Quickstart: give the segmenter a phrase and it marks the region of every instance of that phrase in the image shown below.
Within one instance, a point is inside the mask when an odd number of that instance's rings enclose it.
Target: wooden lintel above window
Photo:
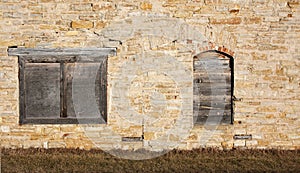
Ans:
[[[70,56],[74,55],[79,56],[77,55],[86,56],[91,56],[95,55],[99,56],[100,55],[111,56],[115,56],[116,54],[116,48],[8,48],[8,54],[9,56],[13,56],[36,55],[45,56],[43,55],[60,56]]]

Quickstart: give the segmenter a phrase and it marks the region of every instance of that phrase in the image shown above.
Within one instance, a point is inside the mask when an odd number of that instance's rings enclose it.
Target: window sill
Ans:
[[[74,118],[56,118],[50,119],[52,118],[42,119],[31,119],[27,118],[20,121],[21,126],[23,124],[106,124],[105,120],[101,118],[80,118],[82,119]]]

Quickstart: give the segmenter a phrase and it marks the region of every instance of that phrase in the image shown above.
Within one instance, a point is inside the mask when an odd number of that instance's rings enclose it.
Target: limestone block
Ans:
[[[75,11],[87,11],[91,10],[93,5],[90,3],[81,3],[79,4],[73,4],[71,5],[71,9]]]
[[[93,28],[94,24],[93,26],[93,22],[89,21],[79,20],[81,21],[72,21],[71,23],[71,27],[75,29],[86,28],[86,29],[91,28]]]
[[[148,2],[143,2],[140,4],[140,8],[143,10],[152,10],[152,4]]]
[[[98,4],[94,3],[93,4],[93,11],[106,10],[113,10],[114,8],[112,3],[110,2],[102,2]]]
[[[95,27],[95,28],[100,29],[105,27],[106,25],[106,23],[101,21],[98,21],[94,23]]]
[[[67,36],[76,36],[80,33],[77,31],[69,31],[64,34]]]
[[[10,132],[10,127],[8,126],[1,126],[1,132],[6,133]]]
[[[217,18],[211,18],[209,19],[211,24],[229,24],[233,25],[240,24],[242,21],[240,17],[235,17],[231,18],[225,18],[221,19]]]
[[[61,141],[49,141],[48,144],[48,148],[65,148],[66,146],[65,142]]]
[[[255,140],[246,140],[246,147],[251,147],[252,148],[258,145],[258,142]]]
[[[244,140],[235,140],[233,144],[233,147],[236,148],[241,147],[245,147],[246,145],[246,141]]]
[[[144,139],[147,140],[151,140],[155,139],[155,133],[153,132],[144,132]]]
[[[228,150],[232,149],[234,145],[233,141],[225,141],[221,143],[223,150]]]

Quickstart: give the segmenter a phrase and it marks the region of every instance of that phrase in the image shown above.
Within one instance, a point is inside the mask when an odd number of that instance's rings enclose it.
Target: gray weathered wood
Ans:
[[[75,118],[27,118],[22,120],[22,124],[101,124],[105,123],[102,118],[81,118],[83,119]]]
[[[230,123],[231,119],[231,116],[222,116],[220,120],[220,122],[216,122],[219,120],[220,116],[218,115],[210,115],[210,119],[212,120],[210,120],[212,124],[215,123],[226,124]],[[195,123],[198,124],[202,125],[205,124],[211,124],[208,121],[208,116],[195,116],[194,119],[196,119]]]
[[[67,63],[62,62],[60,63],[61,71],[61,98],[60,96],[61,100],[61,119],[62,117],[64,118],[68,117],[67,108],[67,93],[68,95],[66,88],[67,88],[66,75],[66,67]]]
[[[107,116],[106,90],[107,82],[107,55],[116,51],[112,48],[104,49],[100,48],[92,49],[36,49],[12,48],[8,50],[10,55],[14,55],[18,56],[19,64],[20,96],[20,124],[58,124],[97,123],[105,123]],[[84,64],[89,68],[89,65],[97,66],[99,70],[95,72],[97,77],[93,82],[95,83],[93,90],[95,90],[94,98],[96,102],[95,106],[99,113],[93,115],[87,112],[79,117],[74,115],[76,114],[72,111],[72,89],[73,83],[72,76],[68,76],[68,65],[73,63]],[[81,81],[82,88],[87,86],[85,79],[89,77],[89,74],[85,74],[79,81]]]
[[[198,113],[199,114],[194,114],[194,116],[204,117],[213,116],[220,116],[216,114],[220,113],[218,114],[223,114],[223,116],[229,116],[230,118],[231,114],[231,111],[229,110],[221,110],[217,111],[219,110],[213,110],[216,112],[210,112],[210,110],[205,110]]]
[[[221,118],[222,123],[232,123],[232,78],[231,59],[217,52],[206,52],[195,57],[194,56],[193,73],[193,107],[194,121],[198,124],[202,124],[206,123],[208,115],[210,117],[210,121],[217,121]]]
[[[209,96],[213,94],[221,96],[227,94],[225,95],[230,95],[231,93],[231,91],[229,90],[220,90],[222,89],[218,90],[214,90],[212,93],[212,90],[209,88],[203,88],[201,89],[197,88],[198,92],[197,90],[196,92],[194,88],[194,94],[197,94],[201,96]]]
[[[231,102],[231,96],[227,95],[208,95],[210,96],[199,95],[199,93],[195,93],[193,97],[194,97],[193,101],[196,102],[198,101],[199,103],[201,100],[212,101],[218,101]]]
[[[33,117],[45,117],[43,118],[57,117],[57,119],[60,115],[60,64],[56,63],[28,63],[30,64],[25,64],[24,77],[25,84],[24,88],[25,92],[25,112],[26,118]]]
[[[68,116],[69,117],[76,118],[76,116],[73,104],[72,93],[73,90],[71,89],[73,88],[72,83],[74,75],[75,63],[67,63],[65,66],[65,80],[64,82],[66,86],[66,94],[68,97],[66,99],[66,103],[67,109],[66,109]]]
[[[32,56],[37,55],[42,56],[46,55],[45,56],[49,55],[50,56],[76,56],[80,55],[83,56],[94,56],[95,58],[95,55],[100,56],[106,56],[110,55],[111,56],[115,56],[116,54],[116,48],[50,48],[52,49],[44,48],[9,48],[8,51],[8,55],[11,56],[23,56],[27,55]]]
[[[21,58],[27,63],[45,63],[43,62],[52,63],[63,63],[82,62],[101,62],[105,60],[108,57],[104,55],[98,56],[93,55],[89,56],[73,55],[60,56],[62,55],[22,55]]]
[[[24,61],[20,60],[20,58],[18,58],[19,68],[19,115],[20,113],[19,123],[21,124],[25,123],[22,121],[26,119],[25,114],[26,110],[25,112],[25,84],[24,80],[25,78],[25,74],[24,69],[25,65]]]
[[[235,134],[233,138],[236,140],[241,140],[250,139],[251,140],[252,139],[252,135],[250,134]]]
[[[67,96],[66,100],[67,102],[67,107],[68,117],[80,117],[82,116],[90,118],[95,117],[103,117],[106,121],[106,61],[100,62],[94,63],[68,63],[66,66],[66,82],[67,84],[66,88]],[[80,108],[77,107],[78,110],[75,110],[75,106],[77,106],[73,104],[79,102],[81,103]],[[78,98],[79,97],[82,99],[74,103],[74,99]],[[96,71],[91,71],[91,69],[99,69]],[[90,93],[94,93],[94,95],[89,95]],[[95,100],[96,104],[94,106],[93,104]],[[76,111],[80,112],[80,114],[76,113]],[[97,73],[95,74],[91,74],[89,73]],[[94,75],[97,78],[93,78]],[[76,98],[73,94],[76,94]],[[77,72],[80,71],[80,74]]]
[[[122,141],[127,142],[142,142],[143,141],[143,137],[122,137]]]

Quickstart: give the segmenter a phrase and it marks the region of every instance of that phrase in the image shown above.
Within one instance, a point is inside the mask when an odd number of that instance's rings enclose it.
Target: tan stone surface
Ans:
[[[72,21],[71,23],[71,27],[76,29],[79,28],[92,28],[93,26],[93,22],[89,21],[85,21],[81,20],[82,21]]]
[[[0,1],[0,113],[1,135],[1,146],[9,148],[27,147],[39,147],[50,148],[54,147],[81,148],[89,149],[94,148],[99,144],[105,148],[114,147],[124,149],[135,149],[143,147],[144,143],[127,143],[121,142],[121,137],[143,137],[147,142],[159,138],[171,142],[178,140],[181,148],[189,149],[206,146],[217,147],[221,149],[229,149],[234,147],[296,149],[300,149],[300,58],[299,48],[300,44],[300,6],[298,1],[271,0],[267,1],[237,1],[229,0],[215,1],[211,0],[189,1],[178,0],[158,1],[96,1],[90,0],[82,2],[45,0],[38,1]],[[10,46],[33,48],[39,47],[52,48],[117,47],[117,56],[109,58],[108,67],[108,123],[104,125],[97,125],[89,127],[82,125],[19,125],[18,62],[16,57],[7,56],[7,49]],[[176,81],[160,72],[170,67],[162,59],[166,54],[170,55],[185,68],[186,73],[192,74],[192,58],[194,53],[214,49],[228,53],[234,57],[234,95],[241,100],[234,103],[234,125],[220,125],[215,131],[210,131],[212,135],[205,145],[200,142],[206,133],[204,126],[196,125],[186,137],[182,140],[174,125],[181,112],[187,115],[192,115],[192,101],[188,104],[181,104],[193,95],[181,97],[183,87],[192,88],[192,82]],[[162,16],[172,19],[182,20],[194,28],[205,37],[210,44],[203,47],[200,42],[197,46],[194,40],[187,40],[180,42],[179,38],[171,38],[175,35],[167,35],[166,32],[174,33],[178,30],[177,26],[168,25],[171,20],[167,19],[152,25],[146,22],[137,24],[139,31],[129,27],[119,27],[122,22],[132,26],[134,16]],[[129,103],[138,114],[140,119],[145,112],[150,112],[151,117],[162,118],[157,122],[141,124],[131,120],[126,120],[121,113],[125,106],[118,104],[117,98],[112,91],[126,92],[126,86],[122,86],[118,81],[133,82],[136,87],[131,87],[130,93],[127,97]],[[138,76],[133,79],[124,79],[122,68],[126,67],[126,63],[136,67],[141,66],[135,62],[152,63],[157,63],[162,69],[148,74],[144,73],[141,69],[133,72]],[[147,57],[140,61],[139,57],[148,51],[154,51],[157,62],[147,62]],[[234,134],[252,134],[252,140],[233,140]],[[161,104],[151,102],[150,97],[154,97],[167,100]],[[181,66],[174,66],[175,70],[180,72]],[[151,95],[153,90],[163,95]],[[133,73],[128,67],[128,73]],[[182,25],[182,31],[186,25]]]

